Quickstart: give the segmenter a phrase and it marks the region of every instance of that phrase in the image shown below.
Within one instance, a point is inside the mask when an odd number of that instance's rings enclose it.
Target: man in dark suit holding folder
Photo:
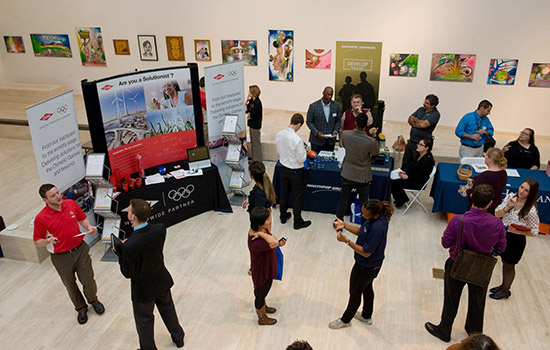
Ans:
[[[333,94],[333,89],[327,86],[323,91],[323,94],[321,99],[310,104],[307,113],[307,125],[310,130],[309,142],[310,141],[312,150],[318,153],[322,150],[331,152],[334,151],[336,139],[339,128],[341,116],[340,107],[338,102],[332,100]]]
[[[135,321],[140,343],[140,350],[157,349],[154,339],[154,318],[153,311],[155,304],[175,344],[179,347],[184,347],[184,331],[179,323],[170,290],[174,283],[169,272],[164,265],[163,248],[166,236],[166,229],[164,224],[148,224],[147,220],[151,213],[150,205],[142,199],[131,199],[128,211],[128,217],[134,230],[128,239],[123,240],[121,244],[115,244],[115,251],[119,257],[119,262],[122,274],[127,278],[131,278],[131,295]]]

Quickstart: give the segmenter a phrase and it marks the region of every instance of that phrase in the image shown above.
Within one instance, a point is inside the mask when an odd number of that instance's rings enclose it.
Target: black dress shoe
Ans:
[[[290,218],[292,214],[289,212],[285,213],[282,213],[280,216],[281,225],[282,224],[286,224],[286,223]]]
[[[78,312],[77,319],[78,323],[81,324],[85,324],[87,322],[88,318],[87,314],[87,310],[83,311]]]
[[[311,225],[311,221],[307,220],[309,221],[306,221],[294,222],[294,229],[296,230],[308,227]]]
[[[177,341],[173,341],[176,345],[179,349],[180,348],[184,346],[184,341],[185,333],[184,333],[181,339],[182,340]]]
[[[92,305],[95,312],[100,315],[104,313],[105,311],[104,305],[100,302],[98,301],[97,303]]]
[[[426,322],[425,324],[425,328],[429,333],[435,337],[436,337],[445,342],[450,342],[450,336],[446,336],[441,333],[437,326],[429,322]]]
[[[489,290],[490,293],[493,294],[499,291],[500,289],[501,291],[502,286],[496,286],[498,287],[494,287]]]
[[[496,300],[504,299],[508,299],[511,295],[511,291],[505,292],[504,292],[501,290],[498,291],[498,292],[490,294],[489,297]]]

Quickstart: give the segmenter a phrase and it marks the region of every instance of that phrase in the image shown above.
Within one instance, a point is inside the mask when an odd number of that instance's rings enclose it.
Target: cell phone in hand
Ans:
[[[279,239],[279,243],[283,241],[287,241],[287,237],[285,236],[284,236]]]

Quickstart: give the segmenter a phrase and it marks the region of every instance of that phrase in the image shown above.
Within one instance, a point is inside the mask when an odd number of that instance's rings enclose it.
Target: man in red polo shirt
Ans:
[[[376,133],[379,132],[377,128],[369,128],[373,123],[373,118],[371,113],[369,109],[362,108],[362,96],[359,94],[354,94],[351,98],[351,109],[346,110],[342,115],[339,132],[339,146],[342,147],[342,131],[347,130],[354,130],[356,127],[356,117],[361,113],[365,113],[368,117],[368,122],[366,130],[367,134],[370,136],[376,137]]]
[[[46,246],[51,255],[52,262],[63,282],[78,314],[77,320],[80,325],[87,322],[87,311],[88,307],[86,301],[91,304],[97,314],[102,314],[105,310],[103,304],[97,299],[97,289],[88,246],[83,240],[85,235],[80,235],[79,223],[90,233],[95,235],[97,228],[92,226],[79,206],[72,200],[63,200],[57,188],[51,184],[44,184],[39,188],[39,193],[46,205],[34,219],[34,234],[33,238],[37,247],[42,247]],[[76,282],[75,271],[83,287],[85,300]]]

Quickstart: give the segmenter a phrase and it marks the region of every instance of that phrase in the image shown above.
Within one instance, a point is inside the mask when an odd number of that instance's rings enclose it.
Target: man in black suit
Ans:
[[[318,153],[319,151],[324,150],[332,152],[335,146],[336,138],[339,128],[341,116],[340,107],[338,102],[332,100],[333,94],[333,89],[330,87],[326,87],[323,91],[323,95],[321,99],[310,104],[307,113],[307,119],[306,123],[310,130],[309,142],[310,141],[312,150]]]
[[[127,278],[131,278],[131,295],[135,321],[140,343],[140,350],[157,349],[154,339],[154,318],[153,311],[155,304],[175,344],[179,347],[184,347],[184,331],[179,323],[170,290],[174,283],[170,274],[164,264],[163,253],[163,248],[166,236],[166,229],[164,224],[148,224],[147,220],[151,213],[150,205],[142,199],[131,199],[128,211],[128,217],[134,230],[128,239],[123,240],[121,244],[114,247],[119,257],[119,262],[122,274]]]

